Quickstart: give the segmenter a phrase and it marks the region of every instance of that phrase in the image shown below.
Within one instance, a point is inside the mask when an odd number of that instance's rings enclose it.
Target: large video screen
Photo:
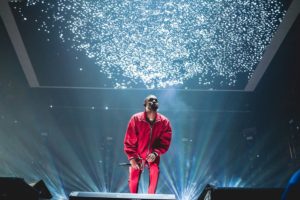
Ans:
[[[36,74],[42,86],[75,87],[122,88],[166,89],[170,88],[181,89],[228,90],[242,90],[250,79],[266,48],[270,43],[286,11],[286,6],[278,0],[267,1],[251,0],[240,1],[224,0],[187,1],[179,0],[121,0],[106,0],[102,1],[86,0],[60,0],[56,1],[44,0],[30,0],[21,2],[9,2]]]

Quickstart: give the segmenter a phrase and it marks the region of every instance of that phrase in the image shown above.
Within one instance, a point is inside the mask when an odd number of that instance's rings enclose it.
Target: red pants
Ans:
[[[151,194],[155,194],[159,176],[159,168],[157,164],[158,163],[150,163],[149,166],[149,182],[148,193]],[[133,169],[132,167],[129,167],[129,189],[131,193],[137,193],[138,191],[138,189],[139,181],[142,170]]]

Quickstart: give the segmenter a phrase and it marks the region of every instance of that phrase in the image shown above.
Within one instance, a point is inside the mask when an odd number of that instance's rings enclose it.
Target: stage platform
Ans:
[[[95,192],[88,192],[72,191],[69,196],[69,200],[97,200],[95,199],[108,200],[118,199],[127,200],[172,200],[176,200],[175,195],[173,194],[142,194],[122,193],[113,193]]]

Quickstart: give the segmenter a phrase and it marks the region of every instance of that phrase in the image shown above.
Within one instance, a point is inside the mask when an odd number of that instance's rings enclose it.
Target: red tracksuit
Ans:
[[[147,120],[146,116],[146,112],[139,112],[141,113],[134,114],[129,121],[127,129],[124,140],[124,150],[129,160],[134,159],[139,160],[140,163],[143,163],[149,167],[149,182],[148,193],[154,194],[156,190],[159,174],[159,167],[160,155],[164,154],[169,148],[172,136],[172,130],[171,125],[168,119],[164,116],[158,113],[156,114],[156,118],[155,123],[151,125]],[[142,170],[134,169],[130,167],[129,170],[129,188],[131,193],[138,193],[138,188],[139,180]],[[154,152],[156,152],[158,156],[156,157],[155,161],[151,163],[147,163],[146,159],[147,155]]]

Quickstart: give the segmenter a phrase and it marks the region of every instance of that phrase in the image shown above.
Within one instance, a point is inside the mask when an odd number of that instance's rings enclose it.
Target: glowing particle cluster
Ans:
[[[40,30],[50,33],[53,28],[59,29],[58,37],[64,42],[72,42],[72,48],[85,54],[89,58],[94,60],[101,73],[105,74],[107,78],[114,80],[115,88],[126,88],[141,84],[148,88],[164,88],[181,85],[192,78],[199,86],[208,86],[221,84],[233,87],[238,81],[238,76],[245,73],[249,80],[266,47],[270,42],[284,14],[282,4],[276,0],[261,1],[255,0],[234,1],[230,0],[206,0],[202,1],[190,0],[104,0],[100,1],[88,0],[60,0],[56,1],[44,0],[29,0],[25,8],[40,5],[45,5],[40,11],[47,19],[34,19]],[[26,16],[27,21],[31,18]]]

